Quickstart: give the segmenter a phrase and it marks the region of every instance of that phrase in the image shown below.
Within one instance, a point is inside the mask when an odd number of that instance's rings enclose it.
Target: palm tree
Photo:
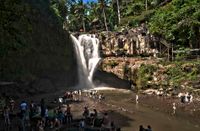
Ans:
[[[118,19],[118,23],[119,25],[121,20],[120,15],[120,11],[119,0],[116,0],[117,4],[117,9]]]
[[[79,20],[80,20],[82,24],[83,31],[85,32],[86,31],[85,22],[85,9],[86,7],[84,3],[83,4],[83,0],[79,0],[76,6],[75,5],[75,10],[74,14],[75,14],[79,22]]]
[[[104,0],[99,0],[100,4],[100,8],[102,9],[104,20],[104,24],[107,32],[108,30],[107,23],[105,11],[106,4]]]

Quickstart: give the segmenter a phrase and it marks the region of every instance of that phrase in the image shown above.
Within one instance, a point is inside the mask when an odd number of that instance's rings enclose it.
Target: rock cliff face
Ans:
[[[50,8],[48,0],[33,0],[25,1],[21,0],[17,1],[13,0],[3,0],[0,4],[0,16],[1,14],[0,34],[0,92],[20,94],[25,93],[35,94],[41,92],[51,92],[63,89],[73,85],[73,84],[77,82],[76,75],[77,74],[76,67],[76,63],[73,46],[68,33],[62,29],[62,24],[60,24],[56,16]]]
[[[102,62],[102,63],[101,67],[103,71],[114,74],[121,79],[123,79],[131,81],[135,89],[147,89],[151,88],[156,89],[161,89],[165,91],[171,91],[169,95],[173,95],[174,94],[178,91],[183,91],[181,92],[187,91],[192,92],[195,94],[200,95],[200,88],[199,84],[200,80],[200,61],[198,60],[191,61],[173,62],[164,62],[160,59],[156,59],[148,57],[144,58],[134,57],[106,57]]]
[[[156,56],[158,52],[157,48],[158,44],[154,37],[149,34],[147,29],[144,25],[142,26],[137,28],[131,29],[124,29],[123,31],[119,32],[108,32],[108,35],[106,32],[104,33],[99,34],[99,37],[101,42],[101,46],[102,54],[105,56],[128,56],[141,55],[152,56],[156,57]]]

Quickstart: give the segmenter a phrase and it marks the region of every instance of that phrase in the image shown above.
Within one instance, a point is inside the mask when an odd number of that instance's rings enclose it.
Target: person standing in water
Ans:
[[[138,94],[136,94],[136,104],[138,104],[138,100],[139,98]]]
[[[176,105],[177,104],[173,103],[173,115],[175,115],[176,111]]]

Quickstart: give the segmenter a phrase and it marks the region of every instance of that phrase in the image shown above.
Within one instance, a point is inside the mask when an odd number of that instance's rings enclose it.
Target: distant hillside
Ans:
[[[13,82],[17,85],[17,89],[28,91],[31,93],[50,91],[52,91],[66,87],[70,86],[77,81],[76,76],[76,63],[74,54],[73,50],[73,46],[68,33],[62,29],[62,25],[58,18],[50,7],[49,0],[1,0],[0,3],[0,17],[1,15],[0,24],[0,80],[1,84],[0,93],[3,89],[6,92],[10,90],[9,88],[9,84],[5,84],[5,82]],[[32,91],[29,91],[30,87]]]

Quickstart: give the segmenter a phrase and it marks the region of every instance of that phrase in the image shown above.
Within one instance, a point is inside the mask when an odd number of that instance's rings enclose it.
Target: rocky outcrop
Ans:
[[[157,46],[157,42],[154,37],[149,34],[147,29],[144,24],[143,26],[135,28],[129,29],[124,29],[123,31],[119,32],[101,32],[103,33],[99,34],[99,38],[101,42],[101,50],[103,55],[108,56],[124,56],[143,55],[152,56],[156,57],[158,52],[156,46]]]
[[[171,95],[176,94],[182,91],[183,92],[185,91],[200,95],[200,91],[199,84],[200,76],[199,74],[200,70],[199,65],[200,65],[199,61],[195,61],[172,63],[174,62],[170,63],[167,64],[158,59],[147,58],[115,57],[106,57],[102,62],[101,68],[104,71],[117,75],[119,78],[131,81],[135,89],[147,89],[151,88],[153,89],[148,92],[153,93],[159,95],[163,95],[164,93],[168,93],[165,95]]]

